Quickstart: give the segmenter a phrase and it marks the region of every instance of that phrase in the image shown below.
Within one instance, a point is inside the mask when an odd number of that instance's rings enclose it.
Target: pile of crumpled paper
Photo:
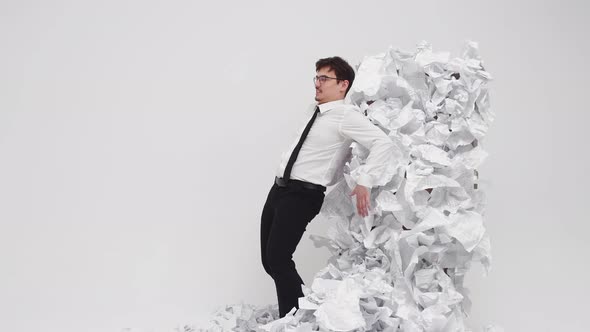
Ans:
[[[358,105],[373,123],[387,133],[397,147],[398,158],[376,181],[377,185],[371,192],[373,210],[368,218],[359,217],[350,194],[369,151],[353,143],[351,160],[346,166],[344,178],[327,194],[321,213],[333,222],[326,237],[311,235],[316,247],[327,247],[332,253],[327,266],[317,273],[310,287],[302,286],[305,296],[299,299],[300,308],[279,319],[276,305],[260,308],[245,304],[228,306],[218,311],[208,331],[260,331],[283,332],[336,331],[470,331],[463,322],[471,306],[463,280],[472,262],[480,262],[488,272],[490,264],[490,242],[483,223],[485,194],[478,187],[478,168],[488,155],[480,145],[494,117],[490,109],[488,86],[491,76],[484,68],[475,42],[467,42],[460,57],[451,58],[449,52],[434,52],[428,43],[422,41],[415,52],[409,53],[390,48],[386,53],[365,57],[358,67],[356,79],[347,97],[351,103]],[[482,329],[488,332],[502,330],[492,325]]]

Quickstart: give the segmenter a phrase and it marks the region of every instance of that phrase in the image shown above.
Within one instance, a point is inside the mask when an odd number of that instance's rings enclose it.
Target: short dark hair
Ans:
[[[346,91],[347,94],[352,86],[355,77],[355,73],[353,68],[349,64],[349,63],[340,57],[335,56],[333,57],[323,58],[318,60],[315,65],[317,71],[325,67],[327,67],[334,71],[338,80],[338,82],[342,80],[348,80],[349,84]]]

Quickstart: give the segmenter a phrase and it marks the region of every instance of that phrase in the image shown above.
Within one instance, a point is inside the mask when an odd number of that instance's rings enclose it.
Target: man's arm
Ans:
[[[365,164],[359,167],[359,175],[357,181],[357,185],[352,191],[351,196],[356,196],[358,214],[364,217],[367,216],[370,208],[370,194],[369,189],[373,187],[384,174],[390,164],[394,162],[395,146],[391,140],[384,132],[374,125],[364,116],[361,113],[351,109],[345,116],[340,126],[340,131],[342,135],[351,139],[362,145],[370,151]]]

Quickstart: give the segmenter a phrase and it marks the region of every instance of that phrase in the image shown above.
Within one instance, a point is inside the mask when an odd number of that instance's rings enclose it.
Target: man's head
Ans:
[[[343,99],[352,86],[355,76],[353,68],[343,59],[337,56],[335,57],[325,58],[321,59],[316,62],[316,76],[314,79],[315,87],[316,91],[315,100],[320,104],[336,100]]]

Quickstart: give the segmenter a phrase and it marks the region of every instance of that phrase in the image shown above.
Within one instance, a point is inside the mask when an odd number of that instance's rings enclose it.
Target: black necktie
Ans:
[[[296,160],[300,150],[317,116],[320,110],[318,106],[316,106],[315,112],[305,128],[287,163],[284,174],[283,179],[289,180],[292,168]]]

